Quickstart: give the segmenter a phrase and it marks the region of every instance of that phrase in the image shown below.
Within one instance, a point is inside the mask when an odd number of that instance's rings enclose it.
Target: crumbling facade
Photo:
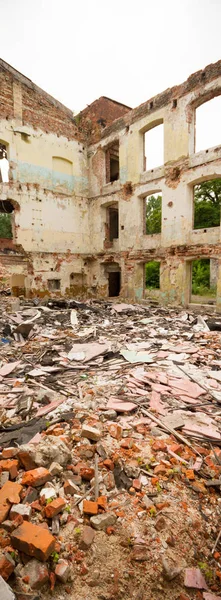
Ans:
[[[137,302],[145,297],[144,266],[148,261],[160,261],[160,288],[159,297],[161,302],[186,305],[190,302],[192,261],[197,258],[209,258],[217,263],[217,309],[221,307],[221,289],[220,226],[194,230],[193,223],[193,186],[201,181],[221,178],[221,145],[195,153],[195,116],[197,107],[221,94],[221,60],[190,76],[185,83],[167,90],[134,109],[102,97],[75,117],[69,110],[3,61],[0,61],[0,100],[1,106],[0,143],[6,150],[9,163],[9,182],[0,183],[0,210],[13,213],[13,240],[0,239],[0,272],[3,282],[9,282],[12,292],[30,295],[56,293],[95,297],[120,296]],[[145,161],[144,148],[145,134],[163,125],[164,153],[163,164],[150,169]],[[149,235],[145,234],[145,197],[158,192],[162,195],[162,222],[161,233]]]

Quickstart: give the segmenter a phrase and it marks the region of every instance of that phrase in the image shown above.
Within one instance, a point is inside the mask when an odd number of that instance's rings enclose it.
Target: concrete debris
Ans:
[[[219,535],[221,471],[221,415],[219,397],[221,386],[219,375],[221,357],[219,333],[207,329],[201,321],[197,324],[201,329],[193,330],[194,318],[174,309],[152,309],[147,306],[121,306],[96,301],[70,306],[69,301],[56,299],[46,307],[34,308],[32,301],[21,301],[14,319],[34,319],[39,326],[23,344],[11,338],[2,350],[0,386],[0,409],[3,423],[0,433],[0,573],[4,580],[9,582],[21,600],[33,600],[34,589],[40,596],[52,589],[54,599],[59,600],[61,585],[70,596],[73,580],[75,595],[81,597],[83,585],[87,597],[89,585],[91,600],[101,597],[117,597],[120,588],[122,597],[129,597],[148,580],[151,598],[158,600],[165,586],[169,586],[171,596],[184,600],[187,588],[198,591],[205,600],[217,600],[221,576],[221,544]]]
[[[0,574],[0,598],[3,600],[15,600],[15,596],[11,589],[11,588],[5,581]]]

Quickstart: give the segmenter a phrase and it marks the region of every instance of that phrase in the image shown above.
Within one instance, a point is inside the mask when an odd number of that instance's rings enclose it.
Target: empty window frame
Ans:
[[[201,258],[192,261],[192,270],[191,297],[191,301],[196,303],[200,302],[205,304],[206,303],[212,301],[212,299],[216,297],[217,286],[218,270],[218,259]]]
[[[106,183],[114,182],[115,181],[119,179],[119,141],[115,141],[111,146],[110,145],[106,151]]]
[[[60,279],[49,279],[48,282],[48,290],[54,292],[52,291],[56,291],[60,290],[61,284],[61,283]]]
[[[220,226],[220,216],[221,194],[221,178],[202,182],[194,186],[193,191],[193,203],[194,207],[193,214],[193,229],[206,229],[212,227],[216,227]]]
[[[160,289],[160,262],[158,261],[149,261],[151,262],[147,262],[144,266],[144,271],[145,289],[151,289],[149,290],[156,289]]]
[[[13,237],[13,216],[12,214],[14,210],[14,208],[12,204],[9,200],[0,200],[0,238],[7,239],[12,239]]]
[[[2,141],[0,141],[0,183],[8,183],[9,181],[9,170],[8,151],[8,144]]]
[[[197,152],[221,145],[221,122],[220,118],[221,110],[221,96],[218,96],[208,101],[198,107],[195,112],[195,152]]]
[[[144,201],[144,234],[148,235],[157,234],[161,233],[162,213],[162,196],[161,192],[156,192],[158,193],[151,194],[146,197]]]
[[[143,164],[144,171],[151,170],[164,164],[164,127],[163,123],[162,123],[148,130],[144,134],[144,166]]]

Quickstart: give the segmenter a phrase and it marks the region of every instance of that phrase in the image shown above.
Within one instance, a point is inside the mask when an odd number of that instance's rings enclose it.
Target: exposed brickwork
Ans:
[[[87,140],[93,141],[98,140],[104,128],[109,126],[117,119],[123,116],[132,110],[131,108],[106,97],[102,96],[87,107],[76,116],[75,120],[78,125],[78,129]]]
[[[1,119],[12,119],[14,115],[13,92],[13,78],[11,74],[7,73],[3,70],[0,70],[0,103]]]

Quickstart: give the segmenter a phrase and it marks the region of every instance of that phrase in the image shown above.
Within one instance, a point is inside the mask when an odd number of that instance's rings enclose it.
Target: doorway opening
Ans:
[[[121,282],[121,275],[120,271],[116,271],[118,272],[110,272],[108,275],[108,293],[109,297],[114,297],[119,296],[120,292]]]
[[[218,259],[201,258],[192,261],[191,270],[191,303],[208,304],[215,304],[216,300],[217,285],[218,271]]]

